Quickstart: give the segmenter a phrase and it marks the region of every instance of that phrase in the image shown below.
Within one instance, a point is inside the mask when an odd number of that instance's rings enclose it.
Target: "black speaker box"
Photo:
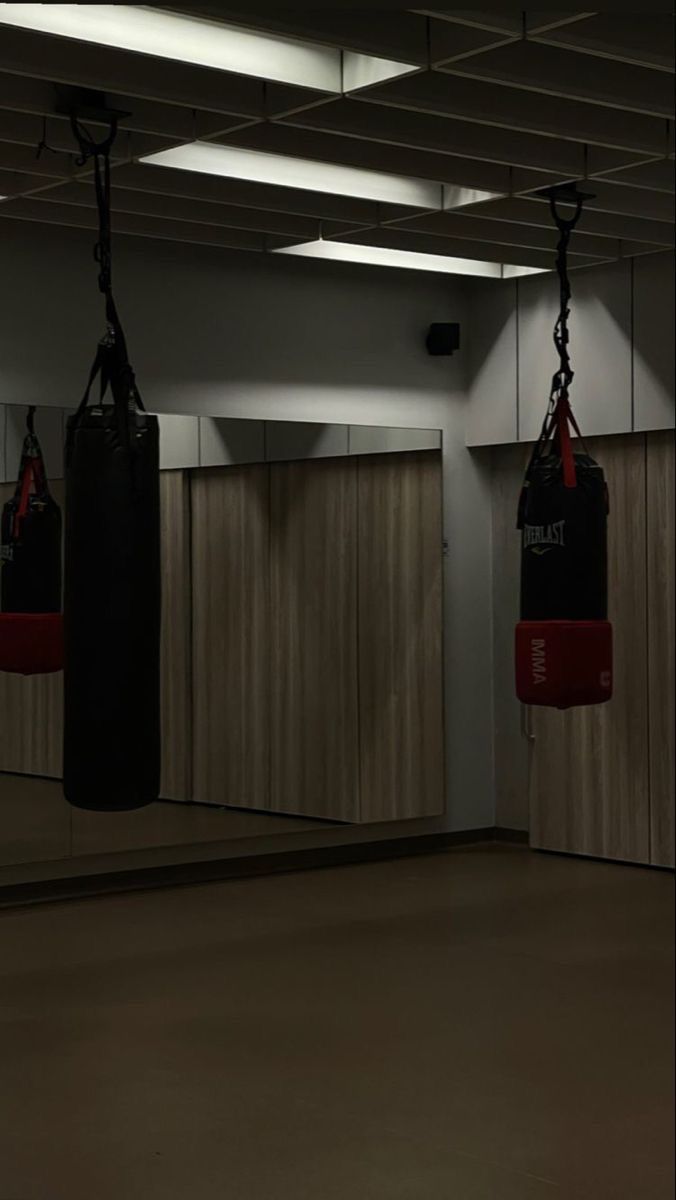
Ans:
[[[431,355],[451,356],[460,346],[460,327],[458,323],[432,323],[429,328],[426,340],[427,351]]]

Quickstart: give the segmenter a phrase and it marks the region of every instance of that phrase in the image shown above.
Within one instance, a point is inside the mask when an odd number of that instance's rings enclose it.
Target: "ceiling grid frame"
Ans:
[[[673,73],[663,34],[667,14],[640,14],[640,49],[631,51],[629,16],[592,13],[504,15],[418,9],[384,10],[229,12],[216,7],[157,9],[304,45],[333,48],[340,55],[340,87],[335,93],[69,39],[3,24],[0,4],[0,197],[0,217],[92,228],[95,217],[88,170],[74,167],[75,146],[68,155],[68,129],[53,109],[52,81],[92,88],[97,82],[115,106],[131,111],[113,161],[113,226],[120,233],[265,251],[317,238],[399,251],[500,262],[535,270],[551,268],[555,241],[544,202],[534,193],[553,184],[583,179],[596,196],[577,231],[573,268],[673,248],[674,113],[664,85]],[[441,196],[454,195],[454,206],[416,209],[332,193],[156,167],[141,162],[149,154],[190,144],[197,140],[275,154],[327,165],[378,172],[438,184]],[[401,72],[382,81],[378,64],[364,89],[345,92],[345,55],[401,64]],[[44,116],[57,153],[34,158]],[[540,90],[542,64],[551,60],[559,70],[548,91]],[[593,62],[595,85],[589,94],[580,94],[585,64]],[[523,77],[509,77],[514,61],[528,65]],[[567,67],[574,80],[559,94]],[[640,89],[655,80],[647,100]],[[481,109],[482,92],[492,107]]]

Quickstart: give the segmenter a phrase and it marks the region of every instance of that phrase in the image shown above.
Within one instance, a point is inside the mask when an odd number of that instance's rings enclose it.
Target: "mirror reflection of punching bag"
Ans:
[[[105,295],[108,333],[99,345],[85,393],[76,413],[68,421],[66,444],[65,643],[64,790],[67,800],[76,807],[104,811],[136,809],[158,799],[160,778],[160,574],[159,435],[157,418],[145,413],[127,355],[126,344],[111,292],[109,242],[109,175],[108,152],[114,133],[114,123],[107,144],[94,146],[73,121],[85,157],[93,157],[101,233],[97,253],[101,266],[99,285]],[[91,387],[100,377],[100,399],[89,405]]]
[[[62,573],[61,512],[50,492],[41,448],[34,426],[35,406],[28,408],[26,430],[15,492],[3,507],[1,520],[0,583],[0,671],[27,675],[52,673],[63,669],[63,625],[61,612]]]
[[[516,693],[523,704],[562,708],[607,702],[612,696],[612,629],[607,617],[607,540],[608,494],[602,467],[587,453],[572,449],[571,430],[582,440],[567,394],[573,378],[568,351],[568,305],[571,293],[567,270],[567,248],[572,230],[580,216],[585,197],[574,190],[575,215],[567,220],[560,216],[556,207],[557,191],[550,195],[551,210],[560,233],[557,263],[561,287],[561,309],[553,335],[561,363],[553,378],[550,402],[539,439],[534,446],[521,493],[518,522],[522,537],[521,568],[521,617],[515,636]]]

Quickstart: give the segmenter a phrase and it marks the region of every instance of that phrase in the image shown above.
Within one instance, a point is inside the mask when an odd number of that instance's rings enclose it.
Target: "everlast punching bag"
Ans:
[[[143,411],[110,287],[109,236],[109,181],[107,152],[85,145],[94,159],[101,228],[98,256],[101,263],[100,287],[105,294],[109,332],[100,344],[81,405],[68,422],[66,439],[65,652],[64,789],[67,800],[76,807],[105,811],[136,809],[158,799],[160,775],[160,685],[159,681],[160,599],[159,438],[157,418]],[[91,386],[100,375],[100,400],[89,406]]]
[[[568,389],[573,377],[568,352],[568,303],[570,296],[566,259],[569,237],[580,215],[584,198],[576,193],[577,211],[571,221],[559,217],[554,196],[550,205],[561,234],[557,264],[561,281],[561,311],[554,334],[561,366],[554,376],[549,409],[528,466],[521,495],[518,523],[522,539],[521,570],[521,619],[517,627],[515,651],[517,697],[524,703],[562,708],[606,702],[612,695],[612,628],[607,619],[607,537],[608,493],[602,469],[586,452],[573,452],[571,429],[581,436],[569,404]]]

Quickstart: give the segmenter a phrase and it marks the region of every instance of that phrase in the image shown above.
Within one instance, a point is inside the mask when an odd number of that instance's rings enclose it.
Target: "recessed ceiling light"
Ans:
[[[443,210],[449,210],[490,201],[502,197],[504,193],[495,192],[453,185],[443,184]]]
[[[432,272],[481,276],[497,278],[502,278],[502,264],[496,263],[374,246],[332,241],[318,240],[275,249],[272,253],[278,253],[348,262],[403,268]]]
[[[20,4],[1,3],[0,23],[54,35],[292,85],[336,93],[355,90],[417,71],[417,66],[320,45],[254,32],[202,18],[141,6],[73,4]]]
[[[441,184],[367,170],[204,142],[194,142],[142,157],[139,161],[150,164],[305,190],[359,198],[438,211],[442,202]]]
[[[542,273],[546,273],[551,268],[541,268],[529,266],[503,264],[503,278],[512,278]]]

